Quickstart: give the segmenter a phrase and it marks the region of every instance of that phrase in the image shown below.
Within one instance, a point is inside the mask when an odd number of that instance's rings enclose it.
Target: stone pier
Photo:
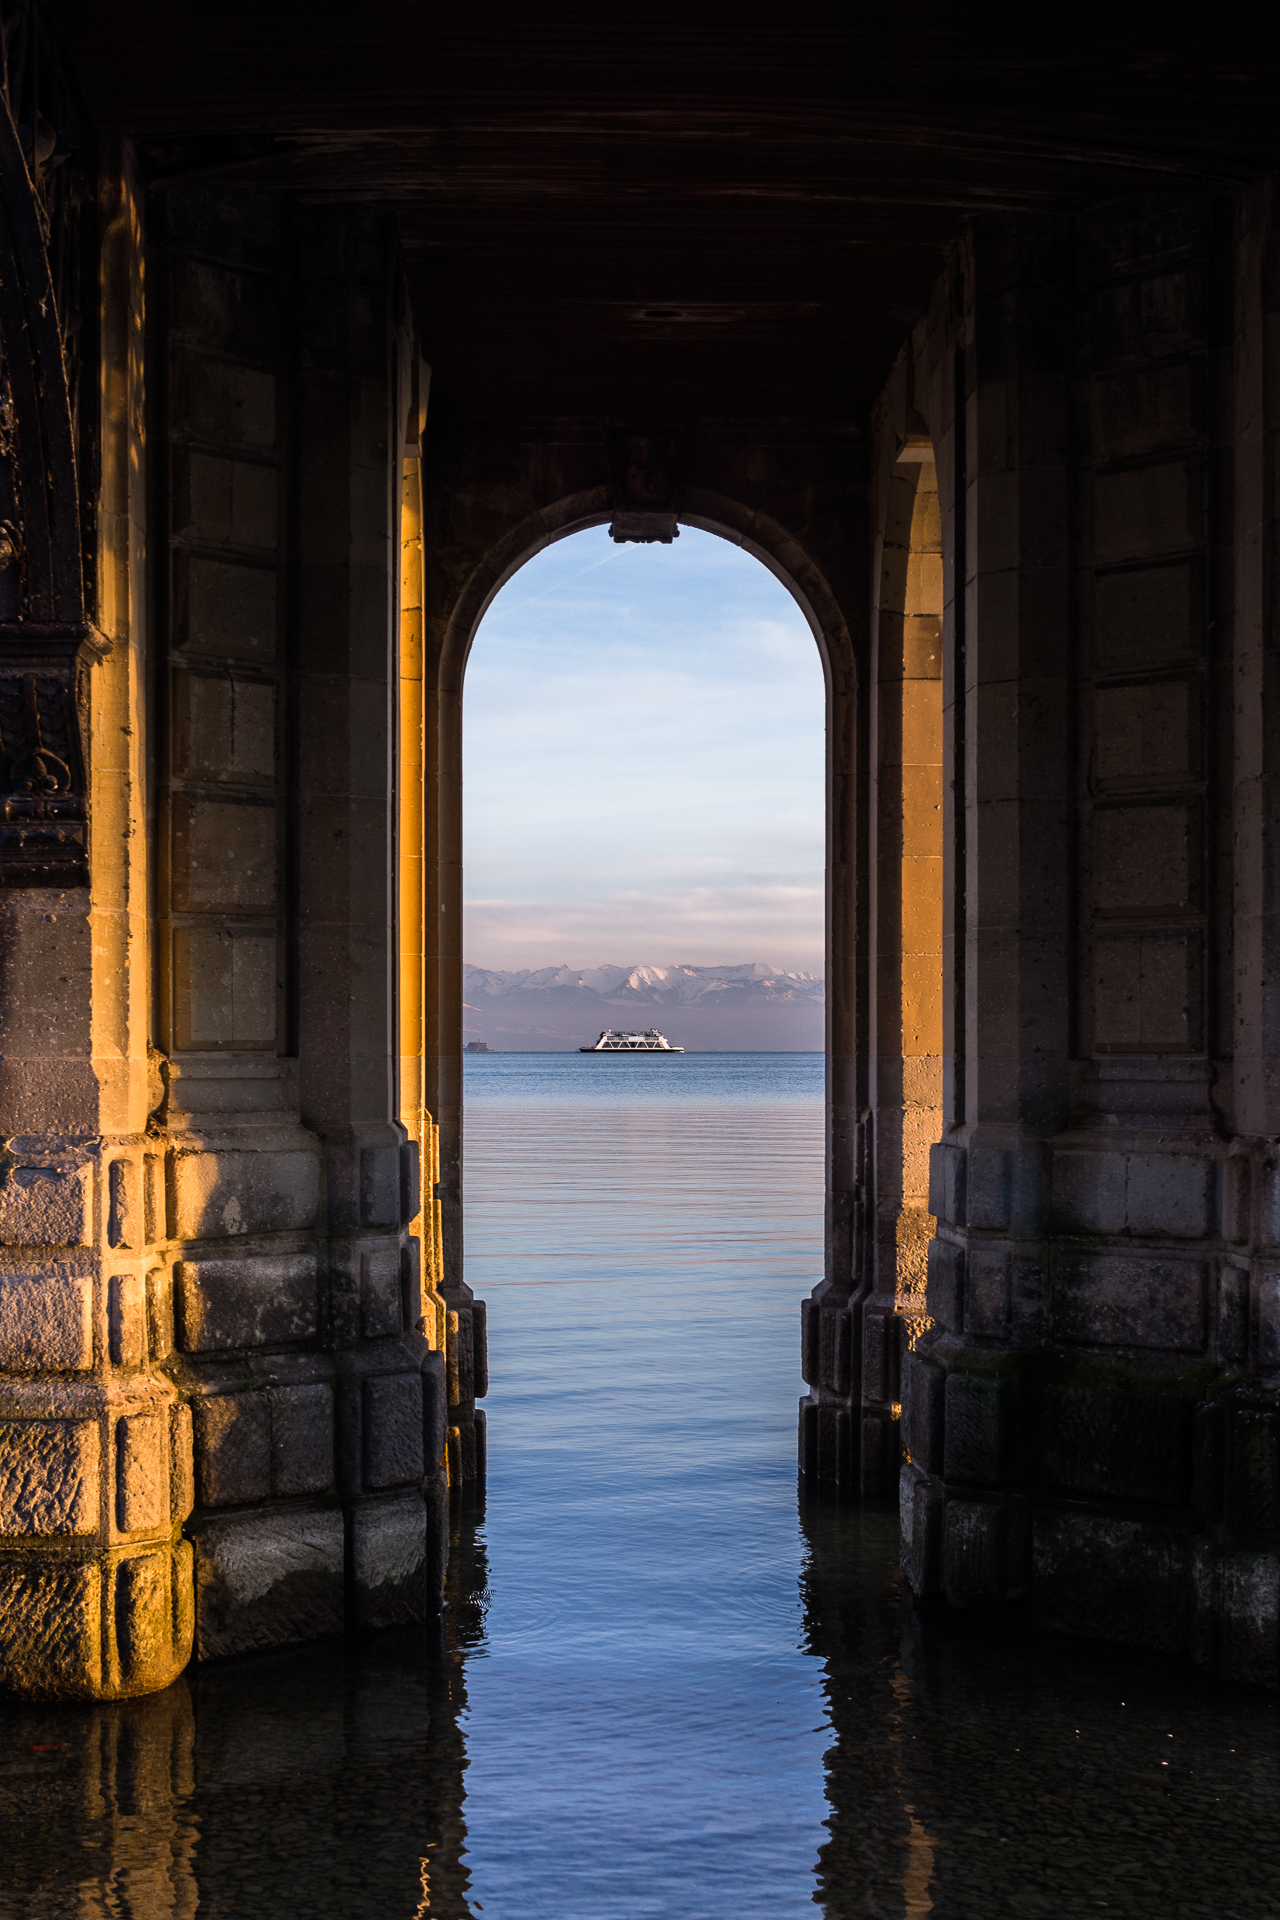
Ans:
[[[474,1495],[485,1471],[486,1318],[463,1269],[461,713],[467,654],[488,604],[528,557],[585,527],[665,543],[690,526],[740,544],[788,586],[812,627],[827,683],[828,1181],[825,1269],[803,1311],[800,1468],[811,1491],[901,1507],[906,1578],[927,1607],[1030,1604],[1059,1627],[1186,1654],[1236,1679],[1280,1682],[1280,707],[1275,659],[1280,149],[1266,64],[1206,58],[1202,27],[1120,20],[1047,51],[1037,23],[877,21],[816,1],[750,32],[699,11],[380,10],[299,20],[280,0],[203,9],[11,0],[0,89],[0,1684],[34,1696],[113,1698],[161,1689],[188,1663],[428,1618],[442,1603],[449,1505]]]

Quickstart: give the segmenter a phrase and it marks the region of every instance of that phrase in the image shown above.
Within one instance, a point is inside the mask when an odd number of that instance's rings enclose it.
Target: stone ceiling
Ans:
[[[958,10],[883,11],[807,0],[754,15],[724,6],[406,4],[304,8],[296,0],[179,7],[166,0],[57,0],[52,7],[97,124],[138,135],[154,175],[252,181],[307,195],[395,202],[438,405],[473,416],[786,417],[834,422],[861,420],[964,219],[982,210],[1060,210],[1153,188],[1237,183],[1280,164],[1274,46],[1135,24],[1075,10],[1048,27],[1030,10],[981,9],[976,29]]]

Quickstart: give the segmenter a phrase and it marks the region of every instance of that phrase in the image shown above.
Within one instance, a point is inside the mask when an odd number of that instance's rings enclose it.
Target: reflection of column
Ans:
[[[924,1327],[928,1244],[934,1224],[928,1208],[928,1152],[942,1128],[942,551],[935,461],[927,434],[887,422],[891,442],[901,440],[887,483],[878,545],[877,596],[872,665],[873,868],[871,890],[875,1236],[873,1291],[862,1311],[862,1493],[867,1498],[896,1498],[899,1472],[900,1342],[914,1342]]]
[[[87,760],[91,870],[22,868],[39,843],[44,800],[5,797],[0,952],[5,1054],[0,1069],[0,1239],[6,1243],[0,1313],[0,1681],[27,1694],[101,1697],[165,1686],[190,1653],[191,1554],[178,1532],[190,1505],[190,1426],[148,1340],[145,1286],[150,1238],[147,1120],[157,1094],[147,1060],[149,957],[145,868],[146,644],[139,559],[145,519],[142,404],[140,209],[127,176],[108,165],[102,186],[101,441],[98,572],[89,589],[101,630],[85,625],[67,397],[53,302],[30,194],[13,130],[0,104],[0,142],[6,142],[4,280],[6,409],[17,404],[19,427],[0,462],[4,520],[27,531],[22,570],[4,567],[2,658],[12,668],[30,628],[82,634],[79,663],[62,707],[54,674],[29,675],[29,702],[6,680],[4,761],[14,783],[29,786],[35,762],[15,756],[14,726],[23,719],[52,748],[56,729],[64,766]],[[35,300],[29,324],[14,332],[12,303],[24,287]],[[77,703],[88,709],[88,740],[75,740]],[[65,819],[55,838],[76,841]]]
[[[6,1911],[101,1920],[127,1912],[141,1920],[189,1920],[201,1906],[195,1866],[199,1830],[194,1808],[195,1727],[189,1683],[182,1679],[150,1698],[88,1707],[10,1710],[5,1723],[6,1770],[4,1896]]]
[[[897,1530],[892,1516],[855,1511],[819,1495],[801,1501],[800,1518],[809,1553],[801,1582],[806,1650],[825,1661],[824,1693],[835,1741],[825,1757],[830,1837],[820,1848],[817,1865],[818,1901],[826,1920],[861,1920],[870,1913],[904,1913],[903,1900],[920,1886],[926,1846],[902,1774],[901,1670],[898,1659],[902,1630],[893,1571]],[[928,1906],[906,1906],[906,1913],[927,1913]]]

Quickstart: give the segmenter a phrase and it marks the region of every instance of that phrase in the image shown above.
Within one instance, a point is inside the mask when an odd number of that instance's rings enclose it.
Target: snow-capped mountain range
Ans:
[[[485,1040],[492,1050],[558,1050],[592,1043],[603,1028],[658,1025],[671,1041],[692,1050],[818,1051],[823,1045],[824,982],[820,977],[754,962],[720,967],[673,965],[558,967],[507,972],[464,965],[464,1038]]]

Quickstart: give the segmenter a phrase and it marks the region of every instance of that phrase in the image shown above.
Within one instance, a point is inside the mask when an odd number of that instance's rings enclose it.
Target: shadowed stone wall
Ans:
[[[5,806],[0,902],[0,1679],[27,1694],[122,1695],[163,1687],[185,1662],[423,1617],[440,1601],[444,1498],[484,1473],[485,1315],[461,1271],[461,700],[467,650],[490,599],[532,553],[579,528],[610,523],[620,538],[670,539],[681,521],[740,542],[787,582],[812,624],[828,680],[828,1202],[825,1276],[803,1312],[802,1470],[875,1499],[901,1466],[904,1567],[921,1599],[990,1605],[1028,1597],[1070,1629],[1185,1651],[1242,1679],[1280,1680],[1280,1274],[1274,617],[1277,245],[1271,188],[1111,199],[1091,212],[986,216],[963,233],[868,422],[733,414],[619,420],[518,410],[518,419],[429,411],[393,206],[289,187],[290,152],[269,156],[279,191],[210,183],[193,148],[100,149],[79,237],[92,318],[73,354],[57,327],[39,222],[68,214],[7,121],[0,140],[9,270],[4,380],[31,377],[1,481],[19,519],[1,540]],[[61,569],[57,620],[37,619],[38,522]],[[76,362],[83,542],[74,524],[70,405],[56,374]]]
[[[483,1309],[460,1335],[443,1295],[433,1116],[402,1060],[401,973],[420,1000],[421,943],[396,932],[402,866],[422,868],[424,821],[400,810],[403,475],[421,443],[421,388],[393,221],[386,214],[299,208],[280,196],[176,185],[143,204],[124,161],[103,182],[99,661],[86,678],[92,771],[92,888],[80,893],[25,887],[1,894],[4,1033],[0,1307],[0,1673],[27,1694],[127,1695],[163,1686],[186,1662],[426,1618],[441,1602],[448,1492],[482,1471],[473,1397],[483,1386]]]
[[[945,582],[945,1119],[931,1158],[928,1320],[903,1319],[903,1565],[916,1594],[964,1605],[1032,1597],[1046,1618],[1071,1630],[1186,1652],[1231,1676],[1274,1684],[1280,1676],[1280,1481],[1272,1021],[1272,616],[1275,238],[1270,189],[1234,196],[1171,194],[1112,204],[1078,219],[988,220],[972,228],[888,389],[878,462],[887,473],[922,413],[937,452]],[[891,1291],[892,1246],[881,1240],[864,1283],[873,1313]]]

